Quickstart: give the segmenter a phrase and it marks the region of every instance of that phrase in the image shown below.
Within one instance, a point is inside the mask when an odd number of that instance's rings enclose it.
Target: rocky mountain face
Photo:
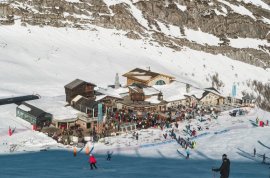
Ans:
[[[82,29],[93,29],[97,26],[125,31],[127,37],[136,40],[146,40],[150,42],[156,42],[161,46],[168,47],[180,52],[185,47],[204,52],[214,54],[221,54],[235,60],[242,61],[265,69],[270,68],[270,0],[0,0],[0,25],[11,25],[18,21],[22,26],[33,25],[44,27],[42,26],[65,27]],[[268,83],[264,93],[269,93],[267,89]],[[257,86],[259,83],[252,83]]]
[[[183,46],[213,54],[222,54],[236,60],[238,60],[261,67],[270,68],[270,45],[264,44],[258,45],[258,48],[242,47],[237,47],[230,45],[231,40],[248,38],[264,40],[270,43],[270,10],[269,1],[264,0],[260,0],[265,6],[258,5],[239,0],[174,0],[73,0],[2,0],[0,4],[0,23],[6,25],[13,24],[15,19],[21,19],[21,24],[25,25],[29,24],[43,26],[47,25],[58,27],[71,27],[83,29],[88,27],[90,24],[108,28],[113,28],[126,31],[126,36],[135,39],[143,39],[157,41],[160,45],[169,47],[177,50],[181,50]],[[220,41],[217,45],[209,44],[201,44],[186,38],[185,37],[187,29],[198,31],[212,35]],[[165,33],[164,28],[176,30],[182,37]]]

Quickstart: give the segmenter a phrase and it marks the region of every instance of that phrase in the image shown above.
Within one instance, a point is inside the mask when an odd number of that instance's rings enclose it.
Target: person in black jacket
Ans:
[[[228,159],[226,154],[223,154],[222,159],[222,164],[220,168],[219,168],[214,169],[213,167],[212,171],[219,172],[220,172],[221,175],[220,178],[229,178],[230,168],[230,160]]]

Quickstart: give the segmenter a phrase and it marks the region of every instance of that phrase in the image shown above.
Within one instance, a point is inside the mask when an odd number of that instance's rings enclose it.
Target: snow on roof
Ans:
[[[108,95],[100,95],[96,96],[96,97],[95,101],[98,101],[106,97]]]
[[[121,87],[117,89],[114,89],[115,92],[120,95],[121,94],[130,92],[129,91],[129,90],[126,86],[125,88]]]
[[[156,77],[160,75],[169,77],[170,78],[175,78],[164,74],[153,72],[149,70],[139,69],[141,68],[136,68],[122,75],[125,77],[139,80],[144,81],[149,81],[151,79]]]
[[[22,104],[17,107],[21,109],[22,109],[22,110],[27,112],[31,111],[31,108],[28,107],[23,104]]]
[[[152,87],[145,87],[147,88],[143,88],[143,91],[145,95],[153,95],[158,94],[161,92],[156,89]]]
[[[153,77],[149,76],[138,76],[134,75],[132,76],[141,80],[147,81],[151,79]]]
[[[120,94],[118,92],[124,91],[120,89],[116,89],[109,87],[105,88],[99,87],[94,89],[96,90],[96,91],[104,95],[105,95],[116,98],[121,98]]]
[[[187,95],[188,96],[194,96],[197,98],[201,98],[203,94],[205,91],[201,89],[196,88],[191,86],[190,89],[190,90],[187,94],[186,89],[186,84],[181,82],[180,82],[175,81],[170,84],[164,85],[157,85],[153,86],[153,87],[162,92],[163,96],[163,100],[170,102],[185,99]]]
[[[137,92],[139,92],[139,89],[138,91],[136,86],[129,86],[127,87]]]
[[[84,96],[78,95],[73,99],[72,100],[71,102],[76,102],[82,98]]]
[[[77,113],[79,113],[79,111],[75,110],[75,109],[69,106],[65,107],[66,103],[65,98],[65,96],[61,96],[57,97],[41,97],[41,99],[37,100],[28,101],[29,104],[32,104],[36,106],[37,107],[41,108],[45,111],[52,114],[54,120],[65,120],[70,119],[77,118]]]
[[[158,96],[153,96],[149,98],[144,101],[149,102],[153,104],[157,104],[161,102],[162,101],[158,100]]]

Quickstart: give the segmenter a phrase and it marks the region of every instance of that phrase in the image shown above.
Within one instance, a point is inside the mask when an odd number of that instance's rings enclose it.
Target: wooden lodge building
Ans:
[[[40,129],[45,126],[49,126],[51,124],[53,116],[52,115],[52,114],[46,112],[40,109],[25,102],[24,101],[21,105],[17,106],[16,111],[16,117],[19,117],[25,120],[33,125],[33,128],[37,128]]]
[[[161,92],[151,87],[146,86],[142,84],[134,83],[130,86],[128,86],[129,90],[129,95],[124,97],[123,100],[121,100],[117,101],[117,108],[119,109],[130,110],[140,112],[153,112],[157,111],[161,112],[165,112],[167,108],[167,102],[163,100],[163,96]]]
[[[243,96],[242,99],[242,105],[245,106],[251,107],[255,107],[256,99],[252,94],[247,94]]]
[[[75,80],[64,86],[66,95],[66,100],[70,105],[71,103],[71,102],[77,95],[81,95],[82,96],[90,99],[94,99],[94,87],[97,85],[78,79]]]
[[[202,96],[199,100],[199,104],[204,105],[210,105],[215,106],[224,104],[225,100],[225,97],[222,96],[219,91],[212,87],[213,88],[208,88],[204,89],[205,91],[202,95]]]
[[[98,113],[98,102],[94,101],[96,100],[86,98],[86,97],[79,95],[77,95],[71,102],[71,106],[75,109],[84,113],[85,113],[90,117],[97,117]]]
[[[131,85],[134,83],[142,84],[147,86],[160,85],[168,84],[172,82],[174,78],[174,77],[167,75],[150,71],[151,70],[145,70],[138,68],[136,68],[124,74],[123,76],[127,78],[127,86]]]

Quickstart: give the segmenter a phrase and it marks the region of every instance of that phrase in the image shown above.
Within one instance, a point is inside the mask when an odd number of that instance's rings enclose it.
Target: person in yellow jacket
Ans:
[[[90,146],[87,146],[85,151],[86,155],[89,155],[90,152],[89,147]]]

